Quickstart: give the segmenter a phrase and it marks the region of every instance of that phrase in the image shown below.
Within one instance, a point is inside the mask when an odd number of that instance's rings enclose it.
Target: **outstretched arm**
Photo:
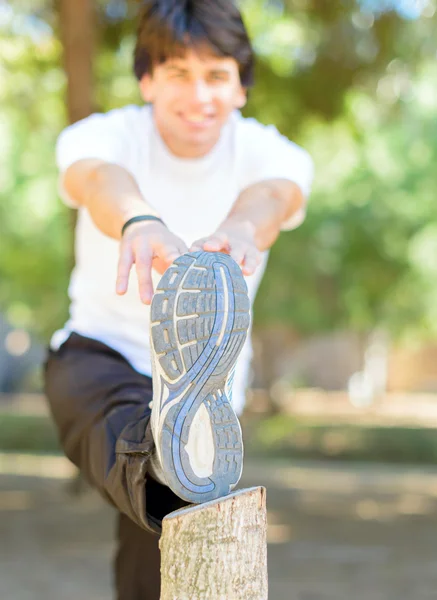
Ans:
[[[67,169],[63,177],[63,185],[67,193],[78,205],[86,207],[97,227],[108,236],[121,241],[116,288],[117,294],[124,295],[127,290],[130,270],[134,264],[138,275],[140,297],[145,304],[150,304],[153,293],[152,277],[151,272],[152,266],[162,272],[179,256],[187,251],[185,243],[169,231],[165,225],[156,221],[143,221],[130,225],[121,237],[122,226],[131,218],[142,215],[150,215],[159,216],[143,198],[136,182],[130,173],[121,166],[95,159],[85,159],[76,162]]]
[[[252,185],[244,190],[237,199],[226,219],[212,235],[197,241],[191,247],[192,251],[203,249],[207,251],[229,253],[241,267],[245,275],[253,274],[261,259],[262,251],[270,248],[277,238],[283,224],[299,212],[304,205],[304,197],[298,185],[291,181],[283,179],[273,179]]]

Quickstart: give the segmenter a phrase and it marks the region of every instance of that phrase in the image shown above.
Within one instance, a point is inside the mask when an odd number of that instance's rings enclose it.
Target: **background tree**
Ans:
[[[317,176],[306,224],[295,232],[283,234],[272,252],[271,261],[256,308],[257,325],[285,322],[302,334],[343,327],[365,332],[380,324],[399,335],[425,336],[435,333],[436,292],[435,265],[436,227],[434,201],[437,138],[435,129],[437,69],[435,63],[437,25],[434,3],[428,2],[417,20],[406,10],[407,2],[352,2],[312,0],[242,0],[241,5],[258,55],[257,82],[245,114],[276,125],[280,131],[306,146],[316,159]],[[91,83],[91,1],[16,0],[0,4],[0,129],[2,134],[0,184],[0,307],[16,325],[31,327],[45,338],[66,318],[66,290],[69,272],[69,216],[57,199],[54,149],[56,137],[65,124],[95,110],[106,110],[140,100],[131,68],[136,16],[140,2],[130,1],[93,2],[95,24],[94,87]],[[67,79],[63,68],[64,56],[73,82],[67,111],[65,105]],[[81,10],[85,13],[79,29],[73,22]],[[71,97],[76,91],[80,104]]]

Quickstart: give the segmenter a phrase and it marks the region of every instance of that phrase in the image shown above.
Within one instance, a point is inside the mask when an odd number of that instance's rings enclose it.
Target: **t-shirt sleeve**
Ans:
[[[305,205],[286,222],[282,226],[283,231],[296,228],[304,221],[306,214],[306,205],[309,196],[314,175],[314,163],[308,152],[279,133],[275,126],[265,126],[252,119],[246,119],[244,141],[243,146],[244,150],[243,161],[245,165],[242,188],[271,179],[287,179],[297,184],[303,193],[305,200]]]
[[[66,170],[73,164],[81,159],[94,158],[113,163],[129,169],[130,143],[131,143],[125,116],[121,110],[115,110],[105,114],[94,114],[64,129],[59,136],[56,145],[56,162],[59,170],[58,191],[60,196],[64,203],[73,208],[78,206],[73,199],[69,196],[63,185],[63,176]]]

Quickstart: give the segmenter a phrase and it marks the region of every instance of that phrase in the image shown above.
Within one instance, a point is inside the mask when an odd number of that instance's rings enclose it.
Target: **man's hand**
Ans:
[[[229,254],[237,263],[242,269],[244,275],[252,275],[262,260],[262,254],[258,249],[255,240],[255,227],[248,221],[243,222],[229,219],[223,223],[215,233],[210,236],[198,240],[191,246],[190,251],[194,251],[203,250],[211,252],[221,252]]]
[[[135,264],[139,283],[140,300],[145,304],[150,304],[153,296],[152,267],[162,274],[175,259],[188,251],[186,244],[178,237],[170,232],[163,223],[148,221],[133,224],[128,227],[121,241],[117,277],[117,283],[116,290],[119,295],[125,294],[128,288],[129,275],[133,264]]]

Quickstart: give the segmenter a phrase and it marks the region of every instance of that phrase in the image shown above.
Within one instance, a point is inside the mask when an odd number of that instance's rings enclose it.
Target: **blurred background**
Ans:
[[[240,0],[240,4],[258,56],[257,81],[244,114],[270,124],[309,150],[316,162],[316,178],[307,220],[297,231],[282,234],[273,251],[255,308],[253,381],[244,418],[247,454],[244,485],[264,484],[268,486],[270,595],[274,600],[437,599],[437,255],[437,21],[435,0]],[[41,365],[50,334],[66,320],[66,289],[71,268],[74,215],[58,200],[54,150],[57,135],[68,124],[92,113],[141,101],[131,67],[138,0],[0,0],[0,597],[15,600],[110,598],[113,514],[81,480],[61,454],[42,394]]]

